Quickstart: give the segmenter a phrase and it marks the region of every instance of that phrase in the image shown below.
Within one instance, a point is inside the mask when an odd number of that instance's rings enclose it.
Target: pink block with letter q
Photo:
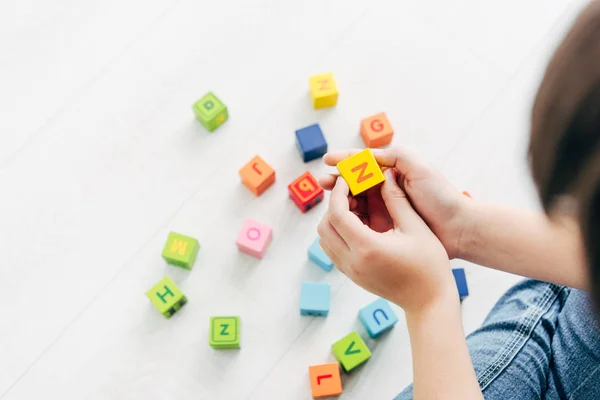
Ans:
[[[248,218],[244,223],[243,227],[237,238],[236,243],[240,251],[250,255],[259,259],[262,259],[272,239],[272,228],[268,226]]]

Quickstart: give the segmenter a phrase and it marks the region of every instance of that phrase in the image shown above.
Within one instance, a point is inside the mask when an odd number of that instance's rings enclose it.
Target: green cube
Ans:
[[[371,357],[371,353],[367,346],[357,332],[352,332],[344,338],[333,344],[332,348],[334,356],[340,363],[345,371],[349,372],[366,361]]]
[[[212,132],[221,125],[228,119],[228,111],[226,106],[211,92],[210,92],[205,95],[192,106],[197,119],[206,129]]]
[[[189,270],[193,267],[198,251],[200,247],[198,241],[194,238],[177,233],[171,232],[168,237],[162,253],[163,259],[169,264],[182,267]]]
[[[217,317],[211,317],[210,322],[209,343],[211,347],[219,349],[235,349],[240,348],[240,340],[241,322],[239,316],[219,316]]]
[[[155,307],[165,318],[169,318],[183,307],[187,303],[187,299],[181,291],[169,277],[167,275],[146,293],[147,296]]]

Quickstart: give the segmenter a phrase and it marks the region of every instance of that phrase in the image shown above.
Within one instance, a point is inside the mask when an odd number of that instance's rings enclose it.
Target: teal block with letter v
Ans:
[[[371,357],[371,353],[367,346],[360,336],[357,332],[353,332],[332,345],[332,349],[334,356],[341,364],[345,372],[349,372],[365,362]]]
[[[228,118],[228,109],[214,93],[210,92],[205,95],[192,106],[197,120],[208,130],[212,132],[225,122]]]
[[[390,329],[398,322],[398,318],[391,308],[389,304],[385,299],[380,298],[360,309],[359,314],[359,318],[371,338],[375,338],[384,332]]]
[[[209,343],[211,347],[219,349],[235,349],[240,348],[241,321],[239,316],[218,316],[210,318],[210,322]]]

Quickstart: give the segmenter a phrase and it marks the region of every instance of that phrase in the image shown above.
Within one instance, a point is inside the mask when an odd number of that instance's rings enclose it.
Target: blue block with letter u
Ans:
[[[375,338],[384,332],[390,329],[398,322],[398,318],[391,308],[389,304],[385,299],[379,298],[379,299],[360,309],[359,314],[359,318],[371,338]]]

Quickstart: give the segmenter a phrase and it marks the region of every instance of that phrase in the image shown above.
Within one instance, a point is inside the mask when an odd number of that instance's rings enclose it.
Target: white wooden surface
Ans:
[[[307,366],[331,360],[330,345],[355,328],[364,333],[357,319],[357,309],[374,298],[336,271],[326,274],[305,259],[325,204],[303,216],[287,197],[287,183],[307,169],[318,175],[328,170],[318,160],[303,165],[294,148],[294,129],[319,121],[332,149],[361,146],[358,134],[359,119],[386,110],[396,131],[394,144],[408,146],[443,170],[460,189],[468,189],[475,197],[534,209],[537,205],[524,158],[531,101],[549,54],[585,0],[509,0],[498,2],[475,0],[370,0],[277,1],[273,0],[107,0],[100,2],[65,0],[10,0],[0,3],[0,275],[2,298],[0,326],[0,399],[310,399]],[[344,399],[390,398],[411,381],[410,348],[403,320],[384,339],[368,342],[374,355],[364,368],[344,380]],[[467,267],[472,296],[463,303],[466,330],[475,329],[502,291],[518,278],[455,262]],[[265,259],[261,263],[238,253],[233,240],[246,216],[273,225],[275,238]],[[172,320],[165,320],[152,307],[143,293],[166,273],[173,277],[191,301]],[[202,247],[192,272],[166,266],[159,254],[170,229],[198,237]],[[207,345],[209,315],[234,314],[242,316],[243,343],[241,351],[214,351]],[[332,284],[332,306],[328,319],[298,316],[298,291],[303,280],[325,281]],[[241,185],[236,171],[257,152],[277,170],[277,183],[258,199]],[[211,89],[228,104],[231,119],[211,135],[193,119],[190,104]],[[337,108],[314,112],[307,97],[308,75],[333,70],[341,92]]]

